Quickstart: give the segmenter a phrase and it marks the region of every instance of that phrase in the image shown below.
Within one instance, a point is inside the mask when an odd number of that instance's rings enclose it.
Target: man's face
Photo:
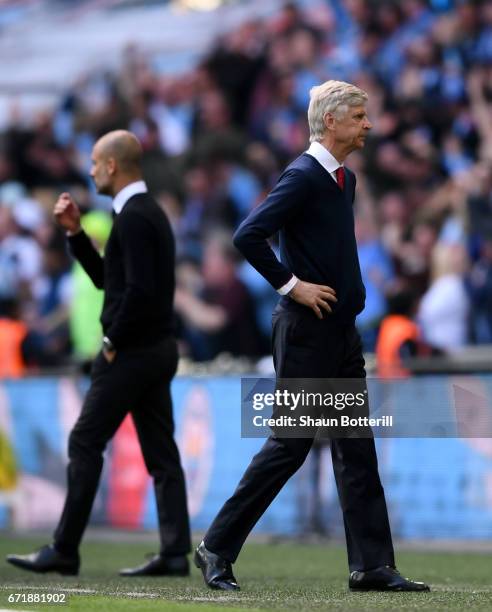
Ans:
[[[110,170],[111,165],[108,159],[102,152],[96,143],[93,149],[91,159],[92,164],[91,166],[90,175],[94,181],[98,193],[105,195],[112,195],[112,182]]]
[[[335,141],[345,146],[350,151],[363,148],[367,136],[372,126],[367,116],[365,106],[357,106],[353,107],[349,107],[346,113],[340,118],[335,118],[333,122]]]

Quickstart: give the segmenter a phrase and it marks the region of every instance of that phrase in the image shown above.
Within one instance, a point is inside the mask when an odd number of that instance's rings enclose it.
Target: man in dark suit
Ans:
[[[362,148],[371,126],[366,111],[367,94],[353,85],[336,81],[329,81],[312,89],[308,113],[311,147],[288,166],[265,201],[252,212],[235,233],[234,243],[246,258],[273,286],[282,296],[273,316],[273,354],[277,378],[343,378],[360,379],[364,385],[365,373],[361,342],[355,326],[355,317],[363,309],[365,296],[359,265],[354,229],[353,205],[355,188],[355,175],[343,165],[349,152]],[[396,569],[384,492],[379,477],[374,441],[372,437],[332,438],[331,447],[335,477],[344,520],[350,573],[349,588],[363,590],[428,591],[426,584],[404,579]],[[271,435],[248,467],[236,490],[219,512],[195,554],[195,564],[202,569],[206,584],[212,588],[234,590],[239,588],[231,567],[251,530],[286,482],[302,464],[312,444],[310,438],[287,438]],[[267,241],[279,230],[281,261],[276,258]]]
[[[103,345],[93,364],[90,386],[81,413],[69,437],[68,489],[64,509],[54,535],[54,543],[30,555],[8,555],[7,560],[18,567],[35,572],[54,572],[77,575],[80,563],[78,550],[95,498],[103,463],[103,451],[128,413],[132,415],[147,468],[153,479],[157,504],[161,546],[160,554],[138,568],[122,570],[121,575],[189,575],[188,555],[190,548],[190,536],[184,477],[177,446],[173,438],[174,428],[170,384],[177,367],[177,346],[173,335],[174,255],[174,240],[168,219],[148,192],[141,173],[142,148],[133,133],[120,130],[104,135],[93,147],[91,174],[98,192],[112,197],[115,217],[103,260],[81,228],[79,209],[68,193],[61,194],[54,208],[55,220],[66,231],[70,248],[96,286],[105,292],[101,320],[104,334]]]

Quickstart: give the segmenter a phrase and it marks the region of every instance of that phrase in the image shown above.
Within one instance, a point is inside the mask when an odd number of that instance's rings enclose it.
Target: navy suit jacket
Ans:
[[[294,274],[301,280],[313,283],[327,285],[335,289],[338,303],[332,304],[333,318],[351,322],[364,307],[365,291],[361,276],[355,237],[353,207],[356,180],[354,174],[345,167],[345,186],[343,192],[328,173],[314,157],[305,153],[291,163],[280,177],[276,185],[264,201],[250,213],[234,234],[234,244],[249,262],[277,289],[286,284]],[[280,262],[276,257],[267,240],[279,231],[280,243]],[[297,309],[299,305],[285,295],[280,300],[284,307]]]

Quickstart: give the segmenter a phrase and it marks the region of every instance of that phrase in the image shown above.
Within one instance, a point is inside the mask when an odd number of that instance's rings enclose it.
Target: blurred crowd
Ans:
[[[361,266],[367,290],[367,304],[357,322],[367,350],[375,350],[380,326],[400,295],[410,296],[413,317],[426,343],[442,352],[453,351],[468,344],[492,343],[492,1],[412,0],[324,0],[288,4],[268,21],[251,21],[219,39],[197,67],[181,76],[162,76],[153,66],[153,58],[131,45],[125,50],[119,72],[95,71],[81,77],[61,97],[55,112],[41,112],[27,123],[12,105],[7,129],[0,133],[0,359],[14,367],[42,368],[90,358],[100,345],[100,331],[96,321],[102,298],[67,254],[64,240],[54,226],[50,211],[59,192],[70,191],[85,213],[84,226],[102,250],[111,227],[110,202],[96,195],[88,177],[91,147],[98,137],[111,129],[126,128],[135,132],[144,147],[144,170],[148,186],[170,218],[177,240],[176,317],[182,355],[205,362],[224,352],[256,358],[269,352],[270,314],[278,296],[250,266],[240,261],[230,242],[233,229],[270,191],[284,165],[308,148],[307,109],[310,87],[331,78],[353,82],[369,93],[368,113],[374,127],[363,151],[352,154],[347,163],[357,174],[356,228]]]

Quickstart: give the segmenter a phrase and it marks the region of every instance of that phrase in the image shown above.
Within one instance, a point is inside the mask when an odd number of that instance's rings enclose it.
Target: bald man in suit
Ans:
[[[173,332],[173,300],[175,284],[174,257],[174,239],[167,217],[148,192],[141,171],[142,148],[131,132],[120,130],[105,134],[93,147],[91,174],[98,192],[113,197],[114,224],[102,259],[81,227],[79,209],[69,193],[62,194],[54,206],[55,220],[66,232],[70,249],[97,287],[105,291],[101,320],[104,334],[103,345],[93,364],[90,386],[81,413],[69,437],[68,487],[64,508],[52,543],[29,555],[10,555],[6,558],[11,564],[29,571],[77,575],[80,567],[79,546],[91,512],[103,464],[103,452],[128,413],[132,415],[147,469],[154,482],[160,533],[160,553],[139,567],[122,570],[120,574],[126,576],[184,576],[189,574],[190,532],[183,470],[175,441],[170,384],[177,367],[177,347]]]

